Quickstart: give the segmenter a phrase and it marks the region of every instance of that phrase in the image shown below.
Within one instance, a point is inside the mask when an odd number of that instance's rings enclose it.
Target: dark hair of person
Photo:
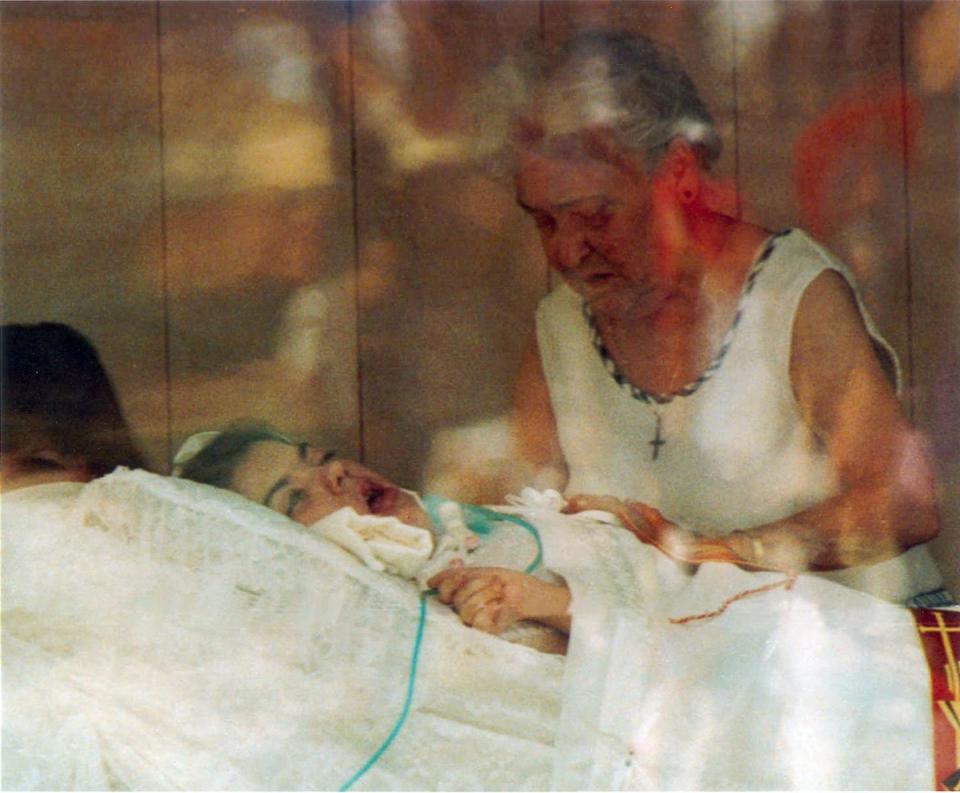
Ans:
[[[2,395],[0,401],[0,449],[22,457],[21,464],[30,467],[32,458],[37,468],[57,466],[43,452],[53,452],[72,464],[83,465],[93,477],[103,476],[118,466],[143,467],[143,458],[133,439],[111,382],[95,348],[85,336],[66,324],[50,322],[35,324],[7,324],[0,327],[2,342]]]
[[[257,443],[269,441],[295,445],[295,442],[265,422],[244,421],[230,426],[222,432],[181,466],[179,477],[225,489],[230,489],[234,472],[245,456],[250,446]]]

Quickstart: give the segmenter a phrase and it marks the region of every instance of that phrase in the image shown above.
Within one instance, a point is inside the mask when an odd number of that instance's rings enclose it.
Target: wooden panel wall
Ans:
[[[955,588],[960,589],[960,327],[958,138],[959,4],[951,2],[607,2],[327,2],[1,3],[3,135],[3,320],[73,322],[99,346],[152,463],[163,470],[185,434],[242,417],[259,417],[365,460],[406,484],[419,485],[438,436],[455,427],[492,427],[507,408],[514,370],[532,328],[532,311],[550,282],[532,229],[515,207],[508,167],[498,152],[513,105],[522,98],[511,75],[532,42],[557,42],[579,27],[602,25],[640,30],[678,49],[716,117],[727,145],[715,176],[729,188],[733,210],[772,227],[803,225],[849,262],[861,279],[868,304],[904,363],[906,401],[937,458],[946,527],[939,554]]]
[[[943,530],[934,547],[952,592],[960,594],[960,45],[960,3],[943,2],[932,5],[904,3],[905,74],[909,91],[919,104],[921,119],[914,143],[908,153],[906,177],[909,293],[910,344],[913,354],[913,400],[916,424],[930,443],[937,467]]]
[[[0,49],[2,81],[2,280],[0,284],[4,322],[62,321],[74,325],[94,342],[114,380],[137,435],[154,465],[166,465],[169,425],[166,407],[163,294],[160,281],[151,275],[148,262],[161,262],[162,230],[158,215],[162,195],[160,119],[158,109],[158,42],[154,6],[143,4],[8,4],[3,4]]]
[[[908,399],[911,368],[907,295],[908,270],[905,210],[900,15],[899,4],[886,2],[781,3],[764,1],[736,6],[736,55],[738,91],[738,146],[741,188],[746,218],[779,229],[797,224],[810,232],[847,262],[858,278],[868,308],[884,334],[899,353]],[[800,171],[796,163],[813,163]]]
[[[158,18],[161,45],[165,202],[159,207],[167,234],[163,263],[169,307],[169,384],[174,446],[188,433],[236,418],[260,418],[353,455],[357,453],[356,320],[353,255],[351,144],[346,116],[335,112],[333,67],[321,57],[347,24],[346,6],[338,3],[187,3],[161,3]]]
[[[498,156],[516,96],[503,86],[527,43],[539,37],[538,4],[508,2],[357,4],[351,38],[356,126],[357,217],[363,437],[365,458],[400,481],[418,481],[437,431],[495,416],[505,409],[524,343],[531,333],[534,307],[545,290],[545,274],[533,229],[516,208],[511,179]]]

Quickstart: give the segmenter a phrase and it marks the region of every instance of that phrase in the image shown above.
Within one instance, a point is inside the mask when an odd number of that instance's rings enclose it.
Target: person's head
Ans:
[[[87,481],[110,472],[117,466],[142,467],[142,458],[134,443],[109,377],[94,347],[82,334],[65,324],[45,322],[33,325],[9,324],[0,327],[2,342],[2,426],[0,430],[0,456],[2,460],[2,482],[5,489],[45,481]]]
[[[246,423],[233,426],[218,435],[183,464],[179,474],[184,478],[231,490],[282,513],[305,525],[309,525],[343,507],[351,507],[360,515],[394,516],[406,524],[430,528],[430,521],[414,496],[358,462],[338,458],[333,454],[293,440],[266,424]]]
[[[643,35],[612,31],[588,30],[575,34],[544,62],[533,99],[525,114],[518,119],[517,144],[527,147],[550,141],[582,137],[589,146],[590,133],[603,132],[623,150],[640,155],[648,168],[655,168],[666,154],[671,140],[682,139],[690,143],[702,167],[707,168],[721,155],[722,143],[711,116],[683,65],[673,52]],[[607,154],[601,146],[596,153],[599,157]]]
[[[683,242],[683,213],[698,209],[703,175],[720,153],[721,144],[712,119],[698,95],[695,86],[676,57],[645,37],[620,33],[586,32],[574,36],[546,66],[528,112],[517,121],[515,135],[517,155],[516,185],[518,202],[535,219],[549,264],[600,313],[616,294],[620,303],[628,298],[639,311],[655,310],[664,296],[664,283],[677,276],[657,270]]]

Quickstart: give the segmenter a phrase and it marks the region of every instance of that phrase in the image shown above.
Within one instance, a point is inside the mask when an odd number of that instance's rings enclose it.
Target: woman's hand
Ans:
[[[699,564],[707,562],[722,562],[735,564],[752,569],[782,569],[772,558],[765,558],[764,546],[759,540],[742,531],[736,531],[723,537],[705,537],[679,526],[666,518],[656,509],[641,502],[628,500],[624,501],[611,496],[576,495],[569,499],[565,512],[573,513],[591,510],[603,510],[615,514],[623,525],[643,542],[654,546],[676,560],[692,564]]]
[[[568,505],[563,511],[570,514],[592,510],[601,510],[614,514],[624,526],[642,541],[655,546],[672,556],[689,561],[685,557],[695,552],[699,538],[696,534],[680,527],[667,519],[656,509],[642,502],[629,500],[622,500],[612,496],[576,495],[568,498]]]
[[[519,620],[533,620],[568,633],[570,626],[569,608],[570,594],[566,586],[550,584],[525,573],[497,567],[451,567],[432,577],[427,583],[438,590],[438,598],[457,612],[464,624],[492,634],[499,634]]]

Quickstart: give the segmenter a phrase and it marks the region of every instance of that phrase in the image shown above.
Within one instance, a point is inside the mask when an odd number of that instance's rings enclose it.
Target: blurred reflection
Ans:
[[[905,253],[901,248],[903,238],[899,196],[903,190],[903,170],[915,144],[920,121],[920,107],[898,80],[858,86],[839,97],[803,131],[796,144],[792,177],[803,226],[820,239],[825,240],[851,267],[857,276],[869,308],[882,327],[891,327],[902,306],[886,292],[897,281],[896,269],[901,267]]]
[[[168,30],[163,37],[164,162],[168,197],[176,199],[210,196],[219,198],[240,192],[270,188],[296,190],[329,186],[336,179],[331,150],[330,110],[326,96],[314,76],[316,51],[303,24],[285,20],[275,12],[228,17],[209,13],[215,9],[202,9],[210,19],[188,17],[181,8],[166,10]]]
[[[277,101],[307,104],[314,100],[313,81],[313,61],[310,38],[303,28],[277,19],[264,19],[237,30],[233,40],[235,51],[240,68],[248,71],[252,78],[263,81],[271,96]]]
[[[740,107],[768,110],[774,144],[812,118],[797,147],[796,191],[804,222],[856,267],[878,314],[903,310],[902,296],[882,292],[902,258],[895,234],[903,185],[901,115],[907,119],[907,144],[918,157],[926,147],[947,159],[955,140],[921,141],[920,108],[949,107],[960,69],[960,3],[942,2],[926,5],[907,47],[918,93],[900,104],[898,84],[832,97],[836,75],[857,78],[891,47],[881,36],[886,4],[816,3],[624,3],[356,2],[350,6],[322,3],[6,4],[4,9],[5,303],[41,317],[63,318],[97,331],[135,425],[155,442],[167,431],[162,395],[172,379],[173,433],[181,435],[243,415],[260,415],[310,437],[331,433],[347,453],[357,446],[362,409],[367,459],[395,478],[417,483],[437,432],[464,425],[466,448],[502,456],[500,424],[535,304],[547,285],[535,232],[523,221],[497,156],[514,108],[526,99],[522,76],[531,39],[555,40],[585,25],[616,25],[645,30],[690,54],[725,114],[735,64]],[[955,369],[941,367],[942,437],[955,438]],[[910,196],[948,241],[956,233],[930,193]],[[733,215],[740,199],[731,179],[711,187],[710,207]],[[163,371],[163,299],[169,300],[172,371]],[[40,252],[48,279],[39,286],[26,268]],[[941,316],[956,317],[956,301],[946,289]],[[956,457],[960,444],[946,443],[943,453]],[[437,440],[441,458],[453,431]]]
[[[535,302],[547,283],[533,234],[516,212],[509,177],[501,168],[499,156],[514,106],[522,99],[521,69],[525,42],[537,33],[537,5],[526,3],[429,3],[387,2],[355,4],[353,27],[339,29],[333,56],[339,106],[355,110],[358,265],[357,297],[365,461],[397,481],[420,482],[432,434],[444,426],[481,421],[504,410]]]
[[[350,248],[349,206],[339,188],[347,173],[349,151],[341,147],[322,65],[323,39],[315,25],[340,21],[330,8],[286,4],[184,5],[161,6],[162,28],[166,250],[148,271],[169,297],[171,334],[171,404],[175,441],[194,430],[220,426],[238,416],[263,416],[291,431],[314,437],[321,435],[349,451],[356,445],[356,398],[353,288],[344,252]]]
[[[470,503],[495,504],[503,501],[503,493],[512,492],[517,482],[526,482],[539,489],[554,488],[559,483],[550,476],[523,463],[512,437],[507,416],[503,415],[463,426],[445,428],[438,431],[432,441],[422,480],[424,492],[442,494],[457,494],[457,499],[471,499]]]
[[[922,90],[928,93],[945,93],[956,90],[960,66],[960,3],[939,0],[928,7],[913,32],[912,41],[913,64]]]
[[[354,42],[349,41],[350,30],[342,29],[334,60],[342,73],[341,90],[355,93],[358,125],[374,133],[385,147],[389,167],[399,173],[417,171],[430,166],[472,160],[495,152],[503,141],[512,110],[523,100],[523,85],[515,61],[523,52],[517,45],[528,35],[529,26],[521,21],[530,11],[509,3],[496,4],[433,2],[387,2],[355,4],[354,8],[359,17],[353,33]]]
[[[320,437],[338,446],[353,442],[355,418],[355,361],[348,337],[340,349],[336,341],[342,337],[342,319],[330,307],[343,299],[336,284],[325,283],[301,287],[293,292],[278,316],[271,316],[267,354],[243,359],[214,373],[187,369],[171,383],[173,402],[180,407],[178,427],[220,427],[236,417],[258,414],[294,432]]]
[[[2,60],[2,218],[0,288],[4,321],[62,321],[80,330],[96,344],[113,377],[123,407],[151,465],[163,468],[167,431],[163,361],[163,319],[160,298],[133,252],[144,246],[154,253],[160,245],[156,220],[159,177],[156,116],[156,34],[153,8],[144,4],[4,3],[0,27]],[[131,400],[133,387],[148,379],[155,387]]]
[[[931,438],[944,473],[943,482],[952,484],[960,474],[960,339],[960,273],[955,265],[960,257],[958,174],[960,170],[960,114],[957,109],[960,92],[960,3],[940,1],[927,5],[908,38],[909,66],[922,102],[926,121],[915,160],[911,164],[911,200],[914,217],[922,218],[915,231],[915,246],[926,256],[925,269],[932,281],[925,292],[919,337],[926,353],[922,364],[924,411],[932,428]],[[945,526],[952,529],[954,549],[960,542],[960,488],[943,487]],[[960,580],[960,570],[954,570],[954,580]]]
[[[751,102],[761,106],[774,104],[775,95],[775,75],[771,62],[772,49],[768,44],[776,35],[785,13],[783,3],[758,2],[747,5],[742,3],[724,4],[712,4],[707,12],[705,44],[709,59],[718,71],[729,74],[735,67],[743,77],[737,88],[749,94]],[[731,16],[735,31],[735,44],[729,31],[728,23]]]
[[[960,4],[948,1],[925,4],[906,42],[908,72],[901,77],[917,90],[911,91],[897,76],[863,80],[839,96],[807,125],[796,143],[792,182],[803,224],[841,254],[856,271],[872,313],[883,327],[895,327],[907,306],[897,286],[908,267],[917,284],[931,276],[944,287],[934,294],[917,293],[925,302],[916,316],[957,317],[959,308],[956,277],[942,263],[954,259],[958,250],[956,228],[946,208],[956,201],[957,125],[956,104],[960,57]],[[932,439],[940,462],[960,460],[955,400],[944,394],[957,394],[958,368],[955,338],[950,334],[924,338],[930,331],[915,323],[904,335],[927,354],[916,366],[935,372],[931,397],[921,392],[916,399],[932,401]],[[855,14],[847,8],[850,24],[846,41],[870,45],[870,14]]]

